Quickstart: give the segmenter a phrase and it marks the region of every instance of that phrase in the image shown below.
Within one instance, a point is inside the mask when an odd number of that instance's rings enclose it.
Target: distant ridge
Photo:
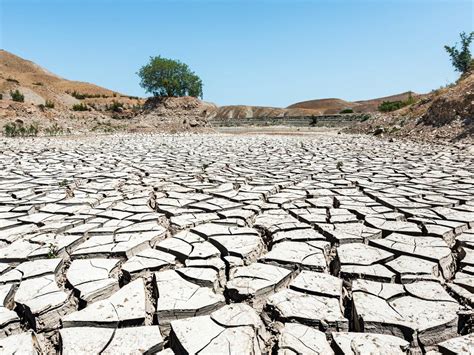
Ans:
[[[351,109],[355,112],[375,112],[380,104],[384,101],[402,101],[407,99],[411,95],[414,97],[418,97],[423,96],[410,91],[390,96],[352,102],[336,98],[318,99],[298,102],[287,107],[291,109],[295,108],[304,109],[320,110],[322,113],[329,114],[335,114],[345,109]]]

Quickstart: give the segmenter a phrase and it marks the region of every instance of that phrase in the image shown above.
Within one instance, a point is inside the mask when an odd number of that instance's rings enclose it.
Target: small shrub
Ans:
[[[72,96],[77,99],[80,100],[86,99],[85,98],[85,96],[84,95],[79,93],[75,91],[74,90],[71,94],[71,96]]]
[[[39,130],[38,125],[37,123],[33,123],[29,125],[24,125],[22,121],[18,121],[16,122],[12,122],[8,123],[3,127],[4,135],[8,137],[18,137],[37,136]]]
[[[360,121],[363,122],[368,121],[366,120],[370,119],[370,115],[369,114],[365,114],[361,117]]]
[[[73,111],[87,111],[89,110],[86,104],[80,103],[78,104],[74,104],[72,108]]]
[[[349,108],[347,108],[342,110],[341,109],[340,114],[347,114],[354,113],[353,109]]]
[[[402,101],[391,101],[393,102],[388,101],[384,101],[383,103],[379,105],[378,109],[382,112],[391,112],[399,109],[403,107],[403,105]]]
[[[10,95],[12,100],[18,102],[24,102],[24,95],[17,89],[14,91],[10,91]]]
[[[127,128],[126,127],[125,125],[112,125],[111,121],[101,122],[100,121],[96,123],[94,127],[92,127],[91,131],[96,132],[110,133],[123,129]]]
[[[47,258],[49,259],[53,259],[57,257],[59,251],[55,244],[51,243],[48,246],[48,251]]]
[[[45,107],[50,108],[54,108],[55,106],[54,102],[47,100],[46,99],[45,106]]]
[[[39,86],[43,86],[43,83],[41,82],[34,82],[33,85]]]
[[[26,135],[29,136],[37,136],[39,131],[39,128],[37,123],[31,123],[26,129]]]
[[[68,185],[68,181],[65,179],[63,179],[63,180],[59,182],[59,186],[62,187],[66,187]]]
[[[15,123],[8,123],[3,126],[4,134],[4,135],[8,137],[12,137],[16,136],[16,127]]]
[[[378,108],[380,112],[390,112],[395,111],[404,107],[410,105],[414,104],[416,101],[410,93],[407,99],[408,100],[400,101],[402,100],[392,101],[385,101],[380,104]]]
[[[411,105],[415,103],[416,103],[416,99],[413,97],[411,93],[410,93],[407,100],[403,101],[406,106]]]
[[[114,100],[110,106],[108,105],[106,105],[106,110],[109,111],[118,112],[122,111],[123,107],[124,107],[123,103],[118,102]]]
[[[340,170],[343,166],[343,162],[342,161],[338,161],[336,165],[336,168]]]

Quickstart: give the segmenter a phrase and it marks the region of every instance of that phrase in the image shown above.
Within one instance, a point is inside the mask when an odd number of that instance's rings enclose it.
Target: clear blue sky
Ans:
[[[137,71],[153,54],[183,60],[204,80],[204,99],[221,105],[236,104],[283,106],[306,99],[333,97],[355,100],[384,96],[409,90],[426,92],[455,80],[457,75],[453,70],[442,45],[457,42],[459,31],[473,31],[473,0],[307,0],[219,0],[164,0],[0,0],[0,47],[30,60],[66,78],[90,82],[131,95],[146,95],[138,84]]]

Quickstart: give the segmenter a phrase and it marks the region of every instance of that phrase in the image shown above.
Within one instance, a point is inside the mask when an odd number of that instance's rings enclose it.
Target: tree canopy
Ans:
[[[467,34],[464,32],[460,33],[461,41],[461,49],[456,48],[457,44],[454,46],[444,46],[445,50],[447,51],[451,58],[452,65],[454,66],[455,70],[463,74],[467,72],[472,69],[473,61],[470,50],[470,46],[474,38],[474,32]]]
[[[202,97],[202,81],[186,64],[177,60],[169,59],[159,56],[155,57],[150,57],[149,63],[141,67],[137,74],[141,79],[140,84],[147,92],[159,97],[178,97],[185,96]]]

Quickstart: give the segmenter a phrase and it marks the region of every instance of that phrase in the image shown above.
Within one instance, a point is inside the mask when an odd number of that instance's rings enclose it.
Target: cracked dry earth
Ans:
[[[474,340],[472,333],[474,293],[474,158],[454,147],[378,141],[367,137],[329,136],[119,135],[72,138],[3,139],[0,144],[0,353],[61,353],[260,354],[473,354]]]

